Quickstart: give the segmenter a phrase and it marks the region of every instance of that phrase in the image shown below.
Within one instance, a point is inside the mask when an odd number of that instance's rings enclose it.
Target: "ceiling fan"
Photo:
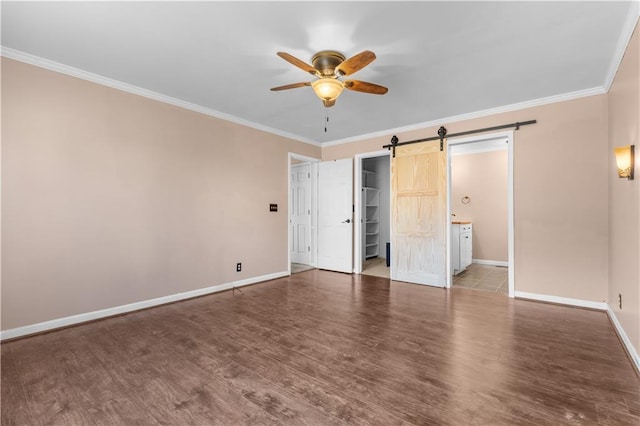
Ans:
[[[279,57],[318,78],[314,81],[294,83],[272,88],[271,91],[279,91],[307,86],[311,86],[318,97],[322,100],[325,107],[330,107],[334,105],[337,98],[342,92],[344,88],[355,91],[373,94],[383,95],[389,91],[386,87],[375,84],[357,80],[340,80],[339,77],[350,75],[360,70],[377,58],[373,52],[366,50],[348,59],[341,53],[329,50],[317,52],[312,58],[313,66],[285,52],[277,52]]]

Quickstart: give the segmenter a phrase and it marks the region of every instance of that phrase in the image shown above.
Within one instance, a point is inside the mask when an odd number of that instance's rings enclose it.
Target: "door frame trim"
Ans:
[[[511,299],[515,297],[515,254],[514,221],[514,130],[490,133],[461,138],[447,139],[447,217],[451,218],[451,146],[480,142],[495,139],[506,138],[507,142],[508,159],[507,196],[508,214],[507,218],[508,234],[508,295]],[[447,243],[446,264],[448,273],[447,276],[447,288],[451,288],[452,284],[451,265],[451,226],[447,226]]]
[[[289,251],[291,258],[291,263],[299,263],[307,265],[311,265],[311,243],[312,239],[311,218],[311,208],[312,188],[311,179],[312,165],[308,162],[298,162],[300,163],[290,164],[291,174],[290,172],[289,209],[289,233],[293,232],[292,238],[289,241]],[[305,226],[304,237],[305,244],[308,248],[300,254],[301,247],[299,247],[299,241],[295,241],[297,236],[299,238],[299,233],[293,231],[295,227],[292,222],[293,216],[293,211],[298,209],[292,202],[295,193],[296,202],[301,202],[298,199],[299,194],[291,187],[295,184],[297,188],[301,187],[300,183],[294,179],[294,175],[299,176],[302,171],[307,171],[308,177],[302,186],[305,190],[304,203],[308,212],[304,214],[303,218],[299,218],[300,212],[296,214],[297,217],[296,224],[303,222]],[[292,262],[295,255],[297,257],[296,262]],[[294,247],[298,250],[292,251]]]
[[[291,238],[291,228],[289,225],[289,217],[291,206],[291,170],[292,160],[298,160],[310,164],[310,171],[311,177],[310,181],[311,197],[311,227],[310,231],[311,235],[310,245],[311,247],[310,262],[310,266],[317,267],[317,179],[317,165],[322,159],[316,158],[290,152],[288,153],[287,174],[287,209],[286,213],[287,217],[287,266],[288,274],[291,275],[291,250],[290,246]]]
[[[354,173],[354,263],[353,272],[357,274],[362,274],[362,197],[362,162],[364,159],[381,157],[385,156],[390,158],[390,151],[386,149],[367,153],[356,154],[354,158],[355,162]]]

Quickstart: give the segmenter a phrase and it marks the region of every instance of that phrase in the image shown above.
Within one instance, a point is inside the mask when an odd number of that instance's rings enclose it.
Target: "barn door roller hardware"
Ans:
[[[414,140],[403,142],[399,142],[398,136],[394,135],[391,139],[391,143],[383,146],[385,148],[392,150],[393,157],[395,157],[395,151],[396,147],[416,143],[436,140],[440,139],[440,150],[443,151],[443,142],[446,135],[447,137],[447,129],[442,125],[438,130],[438,136]],[[515,130],[519,130],[521,126],[534,124],[538,121],[535,120],[528,120],[530,121],[519,122],[484,128],[461,132],[448,135],[448,137],[456,137],[485,132],[510,128],[514,128]]]
[[[441,126],[438,130],[438,132],[437,132],[440,139],[440,151],[443,151],[444,138],[446,135],[447,131],[445,127],[443,126]]]

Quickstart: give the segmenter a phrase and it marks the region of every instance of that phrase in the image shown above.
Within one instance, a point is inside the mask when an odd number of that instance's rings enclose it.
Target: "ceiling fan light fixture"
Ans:
[[[311,83],[311,85],[314,91],[319,98],[324,101],[334,101],[342,92],[344,88],[343,82],[334,78],[330,78],[321,78]]]
[[[316,81],[293,83],[271,88],[271,91],[278,91],[310,86],[326,108],[334,106],[337,99],[345,88],[352,91],[380,95],[384,95],[389,91],[386,87],[375,84],[357,80],[340,81],[339,77],[353,74],[366,66],[376,58],[373,52],[366,50],[346,59],[341,53],[334,51],[322,51],[315,54],[312,59],[313,66],[285,52],[277,52],[278,56],[300,69],[316,77]]]

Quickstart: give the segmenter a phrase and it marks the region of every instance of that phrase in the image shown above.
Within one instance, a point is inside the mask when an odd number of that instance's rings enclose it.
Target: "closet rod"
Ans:
[[[443,140],[445,136],[448,137],[455,137],[478,133],[509,128],[515,128],[517,131],[522,126],[534,124],[538,121],[536,120],[528,120],[530,121],[518,122],[490,127],[455,133],[453,134],[447,135],[445,126],[441,126],[438,131],[438,136],[414,140],[403,142],[399,142],[396,135],[393,136],[391,140],[391,144],[384,145],[383,148],[392,149],[395,157],[395,148],[399,146],[407,145],[415,143],[437,140]]]

